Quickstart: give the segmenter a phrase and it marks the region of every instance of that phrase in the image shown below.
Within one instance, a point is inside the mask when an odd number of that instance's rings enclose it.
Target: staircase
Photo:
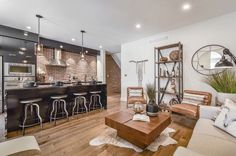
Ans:
[[[121,68],[121,62],[120,53],[113,53],[115,54],[110,54],[112,57],[114,61],[115,61],[119,68]]]

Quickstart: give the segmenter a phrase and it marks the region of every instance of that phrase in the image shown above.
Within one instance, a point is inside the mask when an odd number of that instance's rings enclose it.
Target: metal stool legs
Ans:
[[[19,126],[22,127],[22,132],[24,136],[25,132],[25,128],[28,127],[38,124],[40,124],[41,130],[43,127],[43,123],[42,119],[40,115],[40,112],[39,105],[35,103],[27,103],[29,104],[25,104],[24,109],[24,117],[22,125]],[[33,108],[34,106],[36,110],[36,114],[39,121],[39,123],[34,124],[30,125],[26,125],[26,123],[28,116],[28,109],[30,106],[30,112],[31,110],[30,114],[32,117],[33,113]]]
[[[79,114],[80,112],[78,111],[82,110],[83,112],[84,108],[86,113],[88,112],[87,104],[86,106],[87,101],[86,103],[86,98],[83,96],[79,96],[75,98],[74,105],[72,111],[72,116],[76,115],[74,114]],[[81,104],[81,100],[82,102],[82,107]],[[77,107],[77,109],[75,108]],[[76,112],[75,110],[76,109]]]
[[[54,125],[56,125],[56,120],[64,117],[58,117],[57,118],[58,112],[58,108],[61,108],[62,113],[61,111],[62,116],[64,115],[62,114],[66,114],[66,117],[69,122],[69,118],[68,111],[66,109],[66,101],[63,99],[56,99],[58,100],[54,100],[52,106],[52,110],[50,114],[50,121],[51,123],[53,119],[54,121]]]
[[[101,96],[98,94],[92,94],[90,98],[89,111],[91,111],[91,106],[92,104],[92,109],[95,110],[97,105],[98,107],[99,105],[100,109],[104,109],[103,108],[101,101]],[[98,101],[98,105],[97,103]]]

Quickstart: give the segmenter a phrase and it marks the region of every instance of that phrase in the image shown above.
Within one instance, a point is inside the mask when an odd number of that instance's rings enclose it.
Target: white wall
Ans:
[[[205,45],[212,44],[219,44],[224,46],[230,49],[232,53],[236,54],[236,12],[230,14],[211,19],[206,21],[171,31],[165,33],[159,34],[136,41],[128,43],[122,44],[121,51],[121,84],[121,100],[124,101],[126,100],[126,90],[127,86],[137,86],[137,77],[135,71],[135,65],[129,63],[129,60],[140,60],[147,59],[149,60],[146,66],[146,72],[144,75],[143,85],[145,86],[148,82],[154,82],[154,47],[156,47],[179,42],[183,43],[184,57],[184,88],[187,89],[206,91],[212,92],[215,96],[215,91],[201,80],[205,77],[194,71],[191,65],[191,60],[193,53],[200,48]]]
[[[105,51],[101,50],[100,53],[99,57],[98,55],[97,58],[97,79],[98,81],[102,81],[104,83],[106,82],[106,78],[105,74],[106,76],[105,71],[106,71],[105,68],[105,59],[106,61],[105,56],[106,55]]]

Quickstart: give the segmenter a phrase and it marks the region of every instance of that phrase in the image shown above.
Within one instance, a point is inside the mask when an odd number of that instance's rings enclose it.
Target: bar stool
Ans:
[[[52,110],[50,114],[50,121],[51,123],[53,119],[54,121],[54,125],[56,125],[56,121],[57,119],[61,119],[65,117],[64,116],[65,114],[67,119],[69,122],[68,110],[67,112],[66,105],[66,101],[63,99],[67,98],[67,95],[55,95],[57,96],[52,96],[49,98],[53,99],[52,108]],[[58,114],[58,110],[62,112],[60,112]],[[58,115],[62,115],[60,116],[58,118]]]
[[[98,107],[100,107],[100,109],[104,109],[103,108],[101,101],[101,96],[100,95],[101,91],[91,91],[90,94],[91,94],[89,107],[89,111],[91,111],[91,104],[92,106],[93,111],[94,110]]]
[[[41,129],[43,128],[42,119],[40,115],[40,110],[39,106],[36,102],[42,101],[42,99],[40,98],[34,98],[36,99],[32,99],[24,100],[20,101],[21,104],[24,104],[24,115],[22,124],[21,124],[18,126],[22,128],[22,130],[23,136],[25,133],[25,128],[40,124]],[[30,108],[30,116],[33,117],[34,109],[35,107],[36,113],[36,118],[32,119],[34,120],[38,120],[38,122],[36,123],[30,124],[26,124],[28,116],[28,108]]]
[[[84,97],[88,94],[85,92],[81,92],[83,93],[73,93],[74,96],[76,96],[74,101],[74,105],[72,111],[72,116],[74,116],[76,114],[84,113],[84,110],[87,114],[88,110],[87,106],[86,103],[87,105],[86,97]],[[77,108],[75,112],[75,110],[76,106]]]

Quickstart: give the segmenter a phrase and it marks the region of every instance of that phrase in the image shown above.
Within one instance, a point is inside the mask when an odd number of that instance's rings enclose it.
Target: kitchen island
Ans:
[[[82,92],[86,92],[88,93],[86,98],[88,104],[90,100],[90,96],[89,92],[92,91],[101,91],[101,101],[104,108],[105,109],[107,109],[107,88],[106,84],[94,84],[78,85],[66,84],[62,86],[40,85],[36,87],[27,88],[7,89],[6,90],[7,95],[5,100],[7,112],[7,131],[9,132],[14,131],[19,129],[19,124],[22,120],[23,116],[24,105],[19,103],[22,100],[37,98],[42,98],[42,102],[38,102],[40,109],[40,114],[43,120],[43,122],[48,122],[49,120],[49,115],[52,108],[52,99],[50,99],[51,96],[56,95],[60,95],[65,94],[69,96],[66,99],[67,105],[67,109],[69,113],[70,117],[71,115],[72,107],[73,105],[74,97],[73,93]]]

